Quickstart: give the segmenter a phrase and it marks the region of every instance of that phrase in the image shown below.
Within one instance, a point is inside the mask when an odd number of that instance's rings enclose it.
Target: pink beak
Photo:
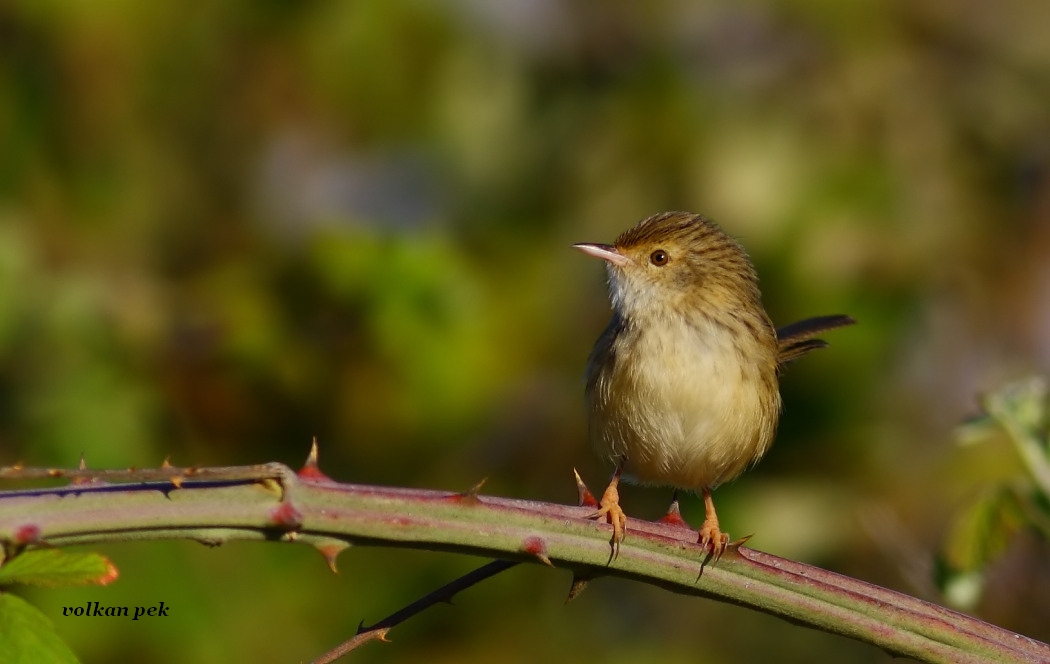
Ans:
[[[587,254],[604,260],[611,264],[619,267],[623,267],[633,262],[630,258],[623,254],[613,245],[585,243],[579,243],[571,246]]]

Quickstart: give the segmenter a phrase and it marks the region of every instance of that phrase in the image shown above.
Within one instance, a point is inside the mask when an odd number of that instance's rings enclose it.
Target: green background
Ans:
[[[1008,446],[957,447],[951,430],[975,409],[977,394],[1050,365],[1050,4],[1025,2],[664,2],[452,1],[211,2],[15,0],[0,6],[0,464],[74,465],[82,452],[90,466],[235,465],[277,460],[298,466],[316,434],[324,472],[341,481],[461,490],[488,476],[489,494],[572,502],[574,465],[599,490],[611,470],[592,458],[585,439],[581,381],[585,358],[609,315],[601,266],[567,247],[575,241],[608,241],[641,218],[669,208],[705,212],[748,247],[760,273],[767,308],[780,325],[813,314],[851,313],[861,325],[829,335],[832,347],[792,366],[782,381],[786,408],[778,442],[761,466],[715,494],[725,528],[757,547],[939,601],[931,562],[960,506],[1020,467]],[[402,605],[483,561],[445,554],[361,548],[342,554],[338,577],[307,546],[143,544],[106,546],[122,577],[109,587],[29,593],[86,662],[305,661]],[[513,570],[417,618],[354,656],[357,661],[596,661],[609,662],[888,661],[887,654],[740,609],[614,580],[600,580],[566,607],[569,575],[529,565]],[[1050,579],[1046,541],[1021,536],[997,565],[978,614],[1035,637],[1050,640]],[[62,618],[60,607],[89,600],[130,605],[166,603],[170,618],[135,621]],[[669,490],[626,488],[622,499],[630,515],[656,518],[669,501]],[[682,510],[696,524],[703,507],[690,495]]]

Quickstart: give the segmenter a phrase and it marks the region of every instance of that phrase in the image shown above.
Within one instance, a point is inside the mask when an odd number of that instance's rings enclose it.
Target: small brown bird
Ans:
[[[572,246],[607,262],[613,315],[588,360],[586,393],[591,441],[597,452],[617,465],[595,516],[612,524],[614,553],[625,535],[626,517],[619,505],[617,486],[622,472],[642,483],[697,490],[703,494],[706,516],[699,532],[699,543],[717,559],[728,547],[729,535],[721,531],[710,492],[717,486],[734,478],[762,457],[772,444],[781,409],[778,381],[780,366],[826,344],[816,334],[855,322],[849,316],[839,315],[809,319],[776,330],[762,305],[757,275],[745,250],[714,223],[698,214],[671,212],[651,216],[624,233],[612,244],[577,244]]]

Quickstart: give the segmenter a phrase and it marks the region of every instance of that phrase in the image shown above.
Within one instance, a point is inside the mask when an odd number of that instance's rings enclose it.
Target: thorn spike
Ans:
[[[487,481],[488,477],[484,477],[467,491],[456,494],[450,497],[452,500],[469,504],[474,504],[479,502],[479,493],[481,489]]]
[[[349,543],[339,540],[333,540],[320,544],[315,544],[315,547],[324,558],[330,570],[335,574],[339,573],[337,566],[337,559],[340,553],[350,547]]]
[[[472,496],[476,498],[480,492],[480,491],[486,482],[488,478],[484,477],[466,492],[466,495]]]
[[[302,479],[323,482],[331,482],[330,478],[320,471],[318,463],[319,457],[319,448],[316,435],[312,439],[311,447],[306,460],[302,468],[298,471],[297,476]]]
[[[737,549],[751,539],[755,535],[752,533],[729,543],[726,548],[730,548]]]
[[[570,602],[581,594],[591,580],[591,576],[585,576],[578,573],[574,573],[570,589],[565,601],[566,604]]]
[[[78,485],[89,484],[97,480],[94,478],[82,476],[74,476],[71,480],[71,485]],[[77,470],[81,472],[87,470],[86,460],[83,452],[82,451],[79,458]]]
[[[658,522],[681,527],[692,530],[681,514],[677,488],[673,495],[672,501],[665,515],[658,520]]]
[[[597,507],[599,504],[582,479],[582,478],[575,468],[573,470],[574,476],[578,491],[578,503],[580,506]]]

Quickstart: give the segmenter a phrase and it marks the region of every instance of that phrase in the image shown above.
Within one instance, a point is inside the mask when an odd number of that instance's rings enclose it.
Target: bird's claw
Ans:
[[[597,511],[590,515],[590,518],[603,519],[613,527],[613,533],[610,543],[612,548],[611,559],[615,559],[619,554],[620,543],[625,539],[627,518],[619,503],[617,484],[615,477],[603,494]]]
[[[699,531],[698,543],[702,549],[708,550],[707,561],[717,563],[730,544],[729,534],[719,529],[717,521],[713,523],[706,521]]]

